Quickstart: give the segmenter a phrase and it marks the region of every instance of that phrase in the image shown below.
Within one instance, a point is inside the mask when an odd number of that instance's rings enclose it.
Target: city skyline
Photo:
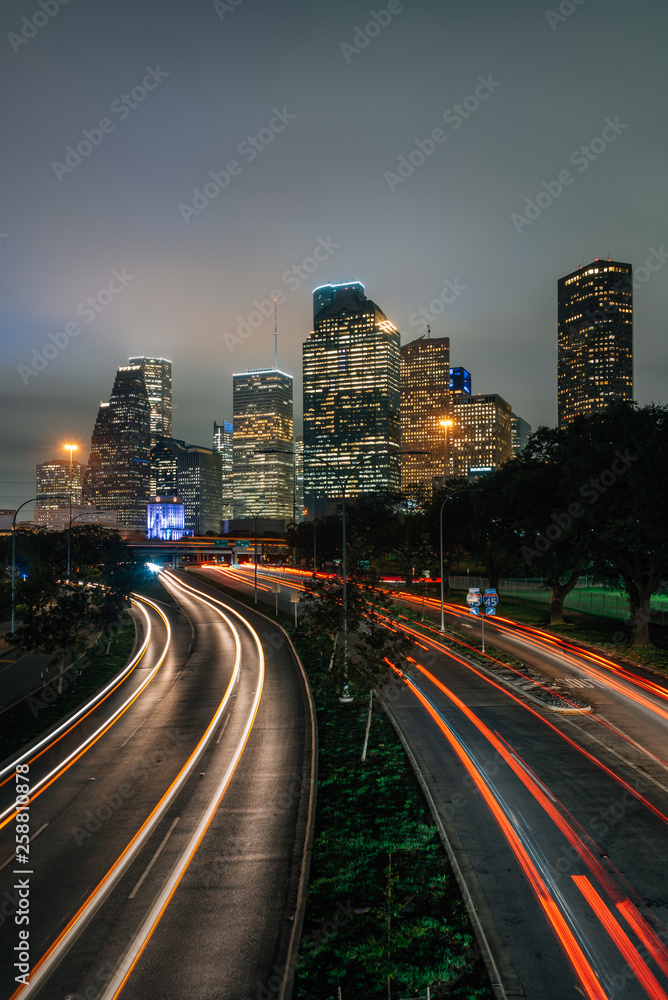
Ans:
[[[300,347],[310,329],[312,288],[353,276],[373,290],[405,342],[425,332],[452,340],[452,364],[475,371],[477,392],[498,392],[534,427],[556,424],[556,280],[591,259],[608,256],[632,263],[637,285],[634,296],[636,397],[641,404],[664,398],[668,351],[663,329],[668,293],[668,272],[656,210],[663,196],[660,64],[666,9],[650,1],[628,25],[622,3],[580,5],[561,21],[523,0],[510,11],[485,1],[457,10],[407,3],[359,52],[346,48],[369,13],[350,1],[318,10],[298,0],[287,18],[266,0],[245,1],[221,17],[211,3],[186,10],[172,2],[139,10],[122,1],[111,12],[94,0],[81,11],[69,5],[15,52],[6,40],[5,83],[16,95],[4,118],[7,196],[0,206],[0,248],[4,277],[0,327],[3,350],[3,454],[2,507],[27,500],[35,463],[59,455],[59,442],[89,440],[92,410],[108,391],[107,372],[130,356],[167,357],[174,363],[174,433],[185,440],[208,442],[210,422],[232,414],[231,372],[273,361],[273,297],[278,299],[282,367],[295,374],[295,399],[301,400]],[[248,54],[263,68],[236,103],[226,97],[246,75]],[[19,29],[25,10],[10,0],[0,17],[7,36]],[[643,51],[643,74],[610,73],[610,66],[624,68],[635,51]],[[31,82],[49,78],[54,98],[48,109]],[[61,65],[80,65],[88,86],[57,71]],[[77,164],[84,128],[99,142]],[[134,91],[143,99],[124,106],[121,95]],[[94,134],[106,114],[114,131]],[[440,144],[431,136],[439,127],[446,137]],[[20,376],[34,361],[41,370]]]

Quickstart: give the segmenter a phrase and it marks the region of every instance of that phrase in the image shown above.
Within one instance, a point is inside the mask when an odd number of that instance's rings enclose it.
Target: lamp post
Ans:
[[[347,556],[346,533],[346,493],[350,479],[362,466],[365,462],[377,458],[376,453],[365,456],[351,467],[345,476],[341,475],[338,468],[319,456],[316,456],[320,462],[330,469],[337,481],[341,490],[342,498],[342,567],[343,589],[344,635],[344,687],[342,696],[339,700],[344,702],[353,701],[348,692],[347,674],[348,660],[348,609],[347,586]]]
[[[11,628],[12,636],[15,632],[15,536],[16,518],[22,507],[39,500],[48,499],[64,499],[67,495],[39,495],[34,498],[29,499],[19,506],[14,513],[12,520],[12,565],[11,588]]]
[[[444,570],[443,547],[443,511],[446,503],[453,497],[467,491],[457,491],[446,496],[441,505],[439,517],[440,535],[440,566],[441,588],[441,623],[440,630],[442,634],[445,631],[444,624]]]
[[[448,428],[453,426],[453,421],[449,419],[439,420],[439,425],[444,428],[444,462],[443,483],[444,487],[447,478],[449,469],[448,454]]]
[[[65,444],[64,448],[69,451],[69,516],[68,539],[67,572],[67,580],[69,585],[71,561],[71,539],[72,511],[72,483],[73,461],[73,452],[79,449],[76,444]]]
[[[242,502],[233,502],[232,507],[242,507],[250,514],[254,521],[254,603],[258,604],[257,591],[257,520],[261,513],[254,513],[247,505]]]

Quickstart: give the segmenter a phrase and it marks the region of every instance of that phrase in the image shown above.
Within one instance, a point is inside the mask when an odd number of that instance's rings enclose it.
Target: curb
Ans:
[[[417,751],[409,742],[392,710],[381,694],[378,699],[399,738],[426,800],[452,868],[473,928],[489,978],[492,992],[496,1000],[512,1000],[526,997],[515,969],[498,932],[494,918],[466,852],[450,819],[439,811],[435,799],[435,788],[432,781],[425,776],[417,760]]]

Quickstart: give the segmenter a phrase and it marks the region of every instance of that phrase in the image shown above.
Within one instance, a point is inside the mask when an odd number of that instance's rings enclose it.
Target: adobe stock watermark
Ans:
[[[61,7],[67,5],[71,0],[38,0],[38,8],[30,17],[24,16],[21,21],[21,29],[19,33],[10,32],[7,37],[14,52],[18,54],[23,46],[28,44],[60,11]]]
[[[226,15],[234,12],[245,0],[213,0],[212,5],[217,14],[219,20],[223,21]]]
[[[243,166],[237,159],[230,159],[222,170],[208,172],[209,180],[204,183],[201,188],[192,188],[193,196],[192,203],[179,202],[178,209],[186,225],[190,224],[191,218],[197,216],[230,185],[232,178],[240,175],[243,171]],[[282,132],[298,115],[288,112],[287,105],[280,109],[275,107],[267,124],[254,135],[247,136],[237,147],[237,153],[245,159],[246,164],[250,164],[259,154],[270,145],[278,134]]]
[[[584,515],[585,509],[581,503],[575,501],[568,505],[567,510],[552,514],[552,523],[536,536],[533,548],[527,545],[521,546],[521,553],[528,567],[547,552],[553,544],[569,531],[575,521]],[[592,505],[627,472],[630,465],[639,460],[638,456],[633,456],[627,448],[624,454],[618,450],[614,452],[616,457],[609,468],[601,473],[597,478],[593,477],[582,485],[579,490],[580,496]]]
[[[361,52],[366,49],[373,39],[379,35],[383,29],[387,27],[395,16],[403,12],[405,8],[401,0],[389,0],[387,7],[379,10],[373,10],[369,11],[370,19],[363,27],[355,26],[352,43],[343,41],[338,45],[347,64],[351,64],[353,56],[363,53]]]
[[[436,318],[444,312],[447,305],[453,304],[461,294],[468,289],[467,285],[461,284],[459,278],[455,276],[454,280],[445,279],[439,296],[429,302],[427,306],[423,306],[409,316],[409,323],[416,328],[423,334],[427,332],[428,326],[435,322]]]
[[[47,368],[50,362],[69,346],[70,341],[82,333],[83,328],[78,322],[70,321],[65,324],[60,331],[47,333],[48,340],[39,350],[33,346],[30,365],[18,365],[17,370],[24,385],[28,385],[31,378],[35,377]],[[92,323],[133,280],[136,275],[128,274],[124,266],[120,271],[116,269],[112,270],[110,280],[94,294],[81,301],[75,309],[76,314],[82,318],[86,324]]]
[[[524,214],[512,213],[510,219],[519,234],[539,218],[563,193],[565,189],[574,183],[576,175],[568,169],[562,169],[554,180],[541,182],[541,188],[532,199],[527,197],[525,201]],[[600,135],[595,137],[586,145],[580,146],[571,153],[569,161],[581,174],[585,172],[629,126],[623,122],[617,116],[613,119],[607,117],[604,121],[604,127]]]
[[[253,310],[245,317],[237,316],[236,333],[224,332],[222,338],[230,353],[234,353],[235,348],[253,335],[269,318],[274,316],[274,302],[278,305],[284,304],[288,297],[284,288],[292,292],[297,291],[313,274],[341,245],[333,241],[329,235],[325,240],[319,236],[311,254],[299,264],[294,264],[282,273],[281,282],[284,287],[272,289],[266,299],[253,300]]]
[[[397,165],[394,171],[386,170],[383,175],[390,191],[394,192],[397,186],[404,183],[430,157],[435,153],[438,147],[446,142],[449,136],[448,132],[440,127],[432,129],[427,139],[416,139],[414,146],[407,156],[399,155]],[[494,79],[491,73],[486,77],[478,76],[478,84],[473,91],[459,103],[454,104],[443,113],[442,118],[452,132],[457,131],[479,108],[494,93],[503,85]]]
[[[562,0],[556,11],[548,9],[544,12],[551,30],[556,31],[558,24],[562,23],[568,20],[576,10],[586,2],[586,0]]]
[[[109,117],[104,117],[98,121],[97,127],[82,129],[82,138],[76,142],[76,146],[68,145],[65,150],[64,162],[53,160],[50,166],[61,184],[66,174],[70,174],[97,148],[101,145],[106,136],[114,132],[117,124]],[[110,104],[110,111],[120,121],[125,120],[147,97],[150,91],[154,91],[169,74],[156,65],[154,69],[149,66],[145,67],[146,73],[141,83],[133,87],[129,93],[124,93]]]

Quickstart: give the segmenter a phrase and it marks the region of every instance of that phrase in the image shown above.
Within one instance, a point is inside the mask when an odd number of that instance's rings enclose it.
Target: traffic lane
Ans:
[[[512,635],[507,627],[497,628],[490,618],[485,623],[485,634],[490,642],[553,679],[566,683],[570,681],[591,681],[594,687],[578,686],[573,689],[590,704],[596,714],[645,748],[652,757],[662,760],[666,760],[668,743],[668,704],[658,696],[638,688],[609,671],[588,661],[586,650],[580,656],[543,646],[537,640],[521,635]],[[480,633],[480,622],[475,617],[446,610],[445,618],[456,626]],[[440,609],[427,608],[430,617],[440,616]],[[411,607],[411,602],[404,599],[397,599],[405,606]]]
[[[293,868],[301,863],[302,845],[295,840],[301,798],[310,791],[303,781],[305,749],[310,742],[303,680],[282,633],[244,607],[242,614],[250,616],[262,639],[266,660],[265,685],[255,725],[228,791],[198,851],[140,963],[123,991],[123,998],[179,998],[223,995],[231,1000],[252,996],[277,975],[273,966],[282,967],[295,909]],[[199,929],[192,947],[183,949],[178,945],[192,939],[192,927]]]
[[[73,714],[72,725],[67,724],[63,729],[59,722],[46,731],[45,736],[33,741],[31,745],[35,749],[27,754],[23,751],[13,756],[29,764],[31,788],[35,791],[37,784],[45,779],[88,740],[114,715],[141,685],[159,661],[168,640],[168,629],[159,614],[149,605],[142,605],[151,625],[150,638],[143,657],[118,685],[108,681],[109,693],[103,698],[77,718],[78,710]],[[7,771],[2,777],[0,784],[0,813],[4,813],[13,801],[13,774]],[[134,608],[139,636],[135,649],[139,649],[146,633],[147,621],[143,613]],[[168,669],[168,661],[156,674],[147,688],[153,683],[164,684],[165,673]],[[116,725],[122,724],[125,717],[121,714]],[[0,846],[2,846],[2,831],[0,831]],[[31,710],[25,705],[26,715]]]
[[[66,960],[55,972],[48,983],[55,996],[76,990],[79,995],[99,988],[99,976],[117,973],[134,940],[139,940],[141,928],[185,848],[217,788],[246,723],[253,701],[259,669],[256,645],[240,628],[240,652],[242,668],[225,711],[213,729],[207,746],[192,773],[174,799],[138,855],[124,873],[97,918],[87,927],[74,944]],[[218,658],[217,652],[203,640],[205,622],[199,617],[196,621],[198,631],[197,656],[207,657],[214,666]],[[195,601],[195,607],[202,607],[202,616],[215,613]],[[179,600],[183,596],[175,588],[174,594]],[[209,700],[198,695],[194,702]],[[168,987],[163,995],[172,996]],[[194,934],[191,927],[186,938]],[[184,596],[184,603],[192,599]]]
[[[178,639],[162,684],[150,685],[125,717],[39,799],[31,809],[31,825],[34,830],[49,822],[35,848],[31,928],[35,959],[42,954],[122,852],[183,765],[210,719],[232,672],[228,662],[233,652],[229,639],[217,629],[220,646],[213,656],[211,648],[194,652],[185,670],[180,669],[192,638],[189,622],[175,612],[171,612],[172,624]],[[11,867],[0,875],[11,874]]]
[[[517,712],[512,697],[501,693],[501,699],[485,697],[485,681],[439,658],[428,666],[429,671],[471,710],[543,783],[569,821],[574,820],[598,857],[604,858],[604,867],[623,884],[627,879],[642,899],[656,900],[656,855],[668,832],[668,786],[651,780],[643,771],[644,757],[616,736],[616,746],[592,746],[589,740],[590,717],[586,716],[565,718],[540,711],[529,705]],[[564,853],[548,858],[552,876],[559,881],[561,870],[567,871],[573,856],[572,844]],[[444,711],[452,712],[452,703],[437,690],[434,698]],[[662,921],[668,920],[665,903],[659,904],[658,915]],[[513,707],[509,725],[509,705]]]
[[[392,708],[410,737],[437,790],[441,811],[455,828],[493,914],[496,925],[527,996],[583,996],[567,956],[549,924],[517,860],[466,771],[431,720],[404,693],[392,702]],[[591,914],[570,875],[591,874],[577,854],[572,859],[568,840],[490,746],[475,730],[463,722],[456,709],[431,686],[429,696],[462,738],[469,753],[476,757],[500,796],[511,819],[537,865],[539,873],[564,914],[575,913],[574,928],[582,948],[594,956],[592,963],[602,981],[613,982],[613,977],[623,975],[625,962],[597,921],[591,920]],[[521,707],[499,707],[507,726],[513,730],[517,721],[524,722]],[[554,879],[549,859],[567,859],[569,869],[564,873],[555,865],[558,878]],[[645,996],[643,991],[626,982],[625,996]]]

